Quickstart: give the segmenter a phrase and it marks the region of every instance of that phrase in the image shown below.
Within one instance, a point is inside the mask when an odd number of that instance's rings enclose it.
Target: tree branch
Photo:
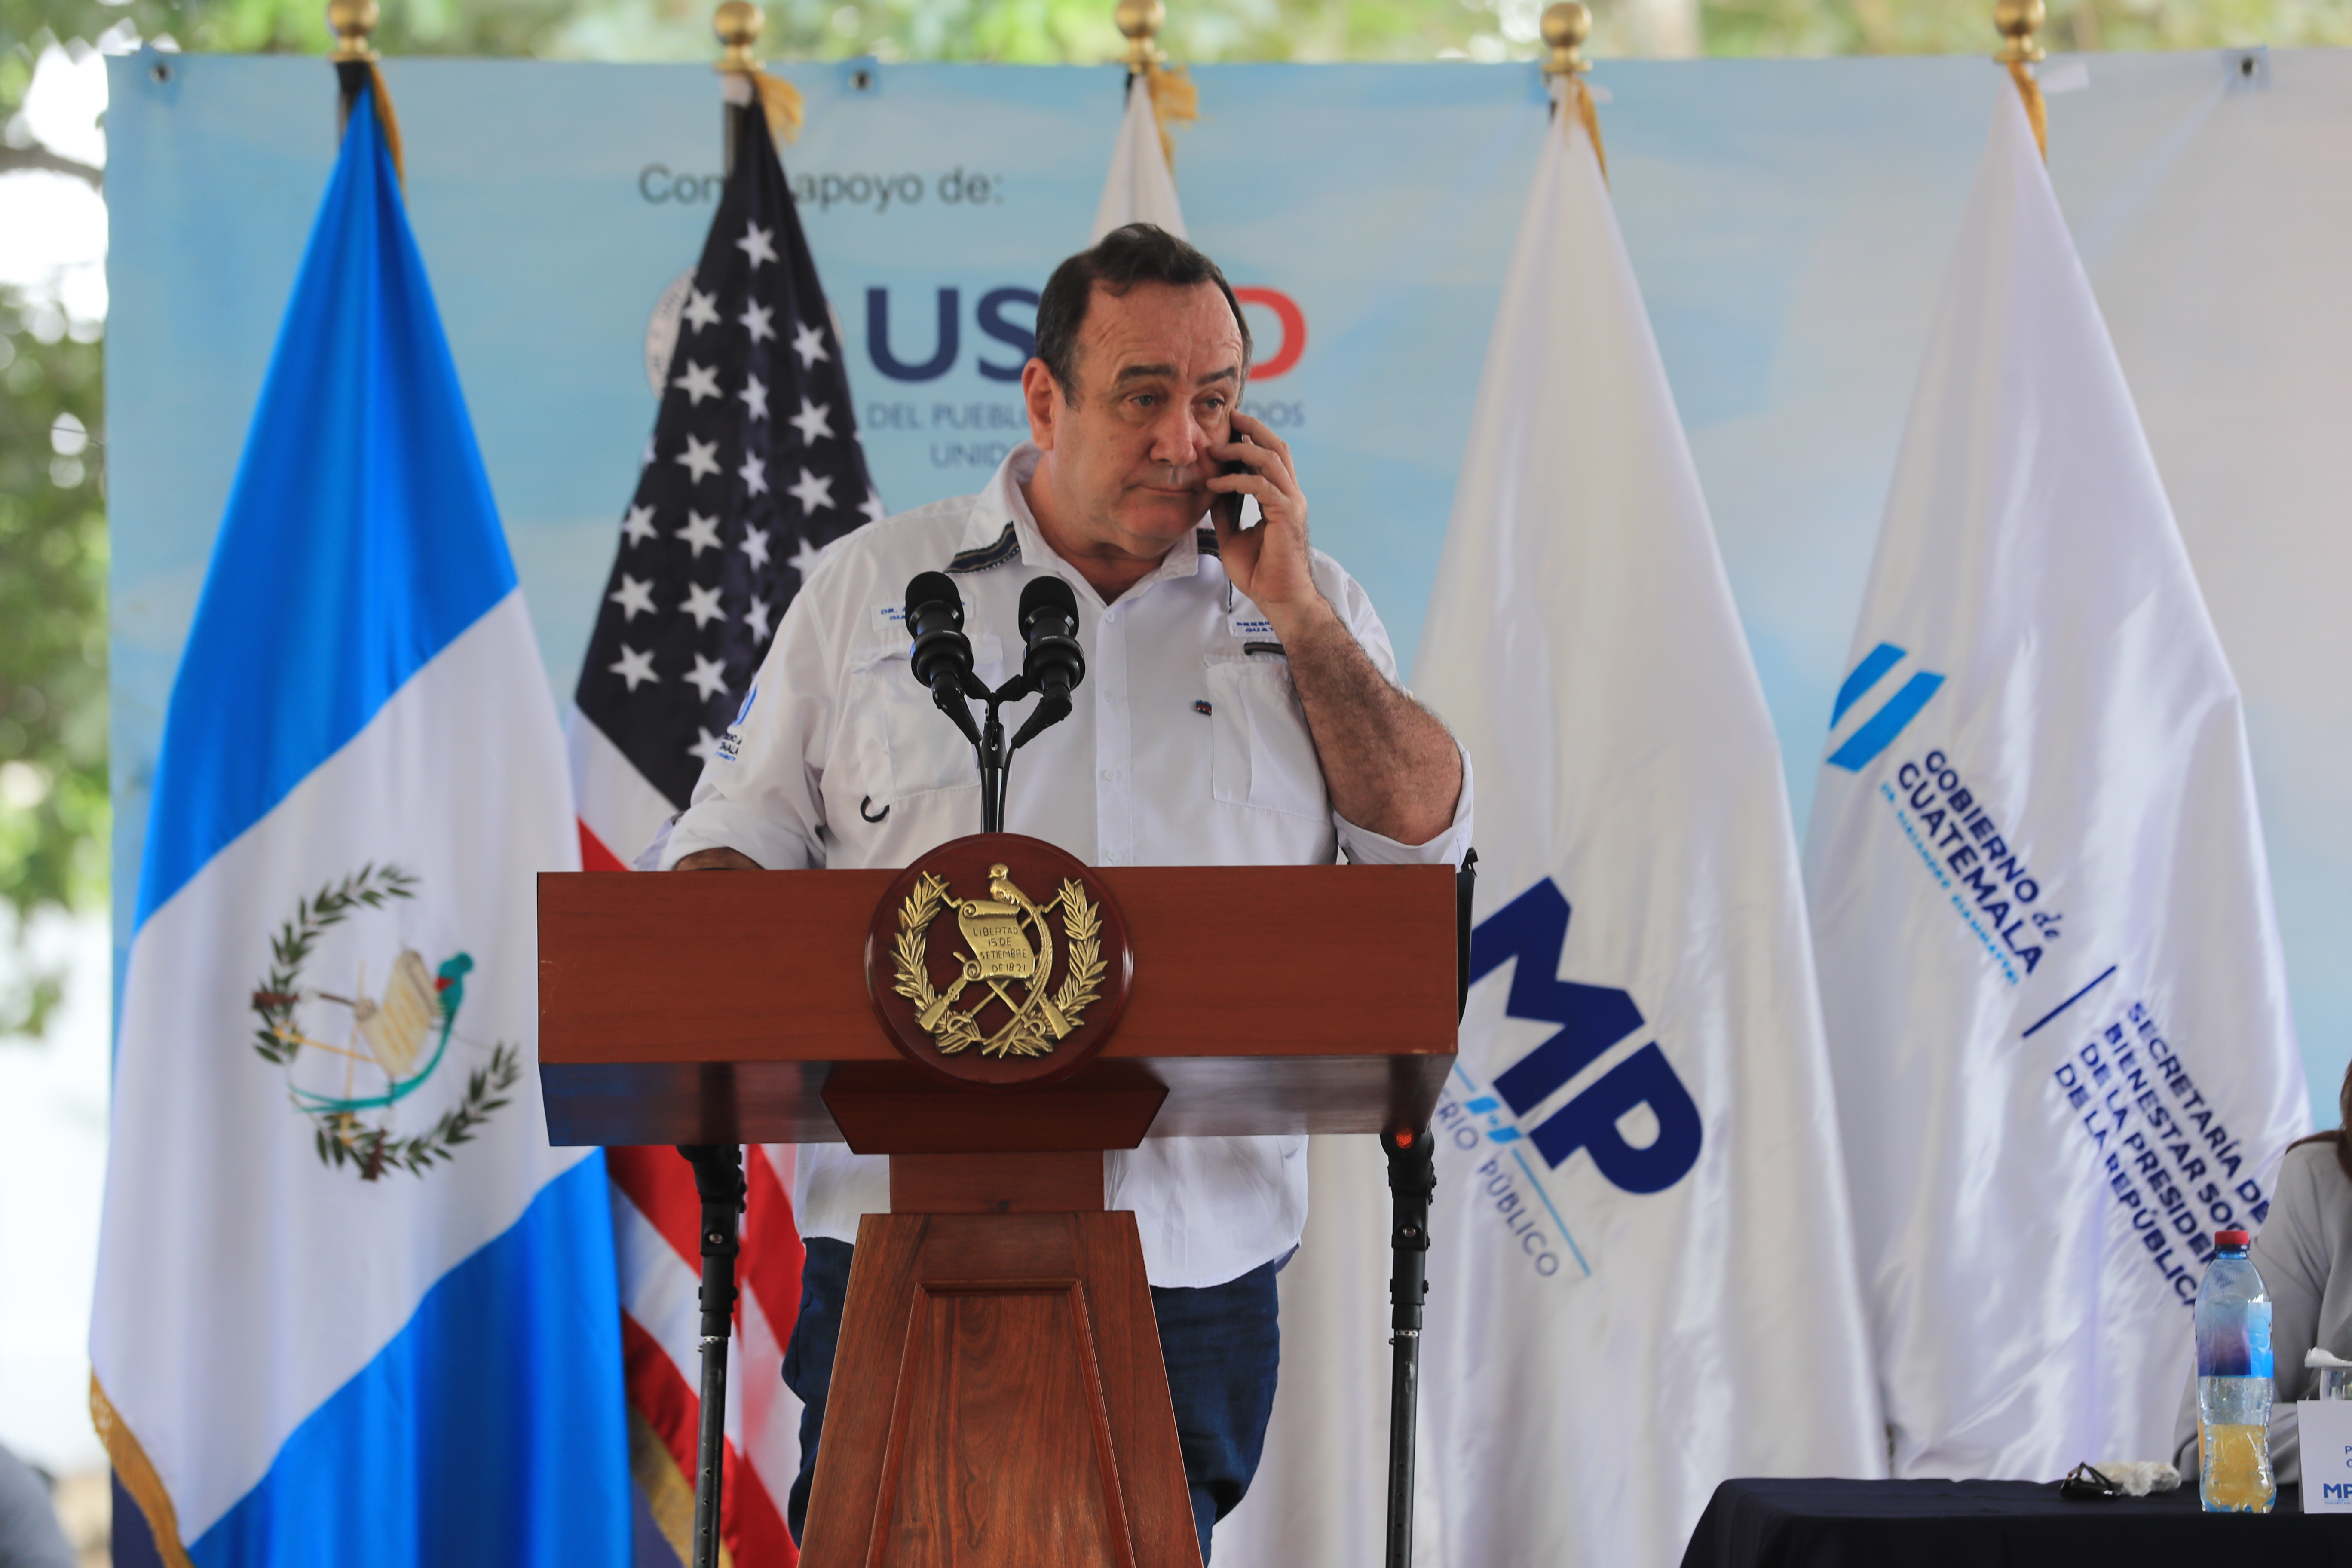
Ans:
[[[44,147],[17,148],[0,145],[0,174],[27,170],[42,170],[67,174],[84,180],[95,189],[103,189],[103,173],[101,169],[56,153]]]

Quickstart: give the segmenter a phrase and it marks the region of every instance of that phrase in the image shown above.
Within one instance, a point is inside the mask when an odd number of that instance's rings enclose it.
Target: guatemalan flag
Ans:
[[[630,1533],[612,1233],[601,1156],[549,1147],[536,1075],[535,872],[577,868],[578,853],[556,714],[376,110],[380,81],[359,94],[257,405],[169,707],[124,990],[92,1344],[94,1417],[166,1561],[214,1567],[625,1564]]]
[[[1807,841],[1808,883],[1863,1265],[1896,1474],[2052,1480],[2077,1461],[2167,1456],[2190,1364],[2192,1303],[2215,1228],[2261,1226],[2281,1152],[2308,1120],[2238,691],[2200,594],[2120,367],[2017,93],[2004,83],[1915,394],[1846,677],[1837,693]]]
[[[1601,1568],[1675,1562],[1716,1484],[1737,1475],[1874,1475],[1885,1473],[1811,958],[1779,750],[1575,81],[1549,127],[1499,305],[1415,675],[1415,688],[1463,740],[1480,782],[1477,905],[1460,1055],[1438,1109],[1422,1418],[1418,1560],[1444,1568]]]

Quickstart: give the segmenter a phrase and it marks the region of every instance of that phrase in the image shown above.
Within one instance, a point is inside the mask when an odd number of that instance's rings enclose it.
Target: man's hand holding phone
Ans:
[[[1210,448],[1221,469],[1206,482],[1217,498],[1210,509],[1227,576],[1276,624],[1277,634],[1288,640],[1287,620],[1324,605],[1310,575],[1307,500],[1297,483],[1289,447],[1262,421],[1236,411],[1232,416],[1232,440]],[[1256,499],[1264,520],[1246,532],[1238,525],[1243,497]]]

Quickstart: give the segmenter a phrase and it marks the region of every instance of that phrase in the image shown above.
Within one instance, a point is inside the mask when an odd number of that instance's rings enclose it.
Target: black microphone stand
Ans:
[[[1408,1568],[1411,1562],[1415,1465],[1419,1349],[1426,1289],[1429,1206],[1435,1184],[1433,1141],[1426,1130],[1382,1132],[1381,1141],[1387,1158],[1389,1186],[1392,1194],[1391,1400],[1388,1475],[1385,1563],[1391,1568]]]
[[[1009,763],[1000,710],[1003,699],[989,692],[982,738],[975,749],[982,779],[982,832],[988,834],[1002,833]],[[1019,677],[1013,684],[1020,684]]]
[[[740,1248],[738,1217],[745,1206],[746,1184],[740,1145],[678,1146],[677,1151],[692,1166],[700,1204],[700,1404],[697,1448],[692,1568],[719,1568],[724,1450],[724,1425],[729,1371],[729,1338],[736,1291],[735,1269]]]
[[[982,833],[1003,833],[1010,756],[1039,733],[1071,715],[1074,706],[1068,693],[1084,679],[1085,658],[1076,637],[1077,612],[1074,593],[1057,576],[1034,580],[1024,592],[1019,614],[1025,651],[1023,672],[993,689],[972,670],[971,648],[964,634],[961,595],[945,573],[919,574],[908,585],[906,620],[913,637],[909,650],[909,672],[932,692],[933,702],[972,744],[981,774]],[[1036,692],[1043,700],[1008,745],[1001,718],[1002,706]],[[972,700],[986,703],[985,721],[976,722],[968,705]]]
[[[966,695],[986,703],[986,714],[974,749],[981,774],[982,833],[994,834],[1003,832],[1010,756],[1000,710],[1005,702],[1017,700],[1033,690],[1025,674],[1016,676],[1003,687],[992,689],[972,674],[966,677]]]
[[[1427,1289],[1428,1212],[1436,1184],[1433,1140],[1425,1127],[1381,1133],[1392,1204],[1391,1345],[1391,1413],[1389,1453],[1385,1552],[1386,1568],[1411,1568],[1417,1426],[1419,1351]],[[1466,1007],[1477,856],[1472,848],[1457,872],[1457,1020]]]
[[[974,674],[965,675],[964,694],[987,705],[974,749],[981,774],[982,833],[1003,832],[1011,754],[1045,729],[1069,716],[1074,707],[1066,694],[1048,690],[1022,729],[1007,742],[1000,712],[1002,706],[1041,690],[1025,671],[992,690]]]

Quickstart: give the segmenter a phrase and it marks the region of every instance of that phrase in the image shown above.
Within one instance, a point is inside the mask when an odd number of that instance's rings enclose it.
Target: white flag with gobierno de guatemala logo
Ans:
[[[2263,1220],[2279,1155],[2307,1118],[2238,693],[2018,94],[2004,84],[1911,414],[1809,825],[1808,882],[1863,1266],[1897,1475],[2054,1479],[2080,1459],[2166,1456],[2191,1362],[2191,1308],[2213,1229]]]

